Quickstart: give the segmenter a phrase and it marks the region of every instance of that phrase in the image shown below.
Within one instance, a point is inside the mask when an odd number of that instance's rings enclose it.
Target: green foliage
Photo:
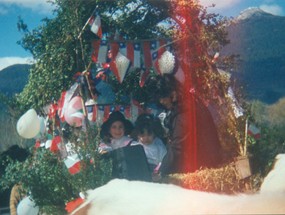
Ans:
[[[21,183],[26,191],[31,192],[31,196],[42,211],[48,214],[64,214],[65,203],[79,197],[79,192],[84,192],[89,189],[93,189],[106,183],[111,179],[111,161],[108,159],[102,159],[96,150],[98,142],[97,132],[97,128],[90,128],[87,138],[85,132],[80,132],[80,139],[75,144],[74,149],[79,155],[81,159],[81,171],[75,175],[71,175],[64,163],[59,152],[55,153],[45,148],[32,148],[32,155],[25,162],[11,161],[7,162],[6,170],[0,181],[1,189],[4,190],[17,183]],[[78,139],[74,135],[72,139]]]
[[[263,175],[266,175],[271,168],[274,161],[275,156],[280,153],[284,153],[285,147],[285,136],[284,132],[285,126],[285,120],[283,112],[284,112],[284,97],[274,104],[270,105],[265,104],[257,100],[250,103],[250,107],[251,119],[260,128],[261,132],[261,139],[256,140],[249,136],[249,151],[253,156],[252,162],[254,171],[259,172]]]

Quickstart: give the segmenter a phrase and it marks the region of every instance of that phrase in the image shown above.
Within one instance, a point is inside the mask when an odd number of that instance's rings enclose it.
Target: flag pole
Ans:
[[[78,36],[78,39],[80,39],[83,32],[91,19],[96,10],[98,6],[99,5],[97,5],[88,19],[80,32]]]
[[[245,127],[245,137],[244,144],[243,155],[246,156],[247,152],[247,138],[248,134],[247,136],[248,130],[248,117],[246,118]]]

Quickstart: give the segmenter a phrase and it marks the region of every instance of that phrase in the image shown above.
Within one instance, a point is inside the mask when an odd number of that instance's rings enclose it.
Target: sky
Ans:
[[[44,0],[0,0],[0,41],[0,70],[8,66],[19,63],[32,63],[32,56],[29,52],[24,50],[17,42],[23,37],[22,33],[18,31],[17,26],[18,17],[21,17],[28,26],[29,30],[36,28],[42,24],[42,19],[46,17],[52,17],[52,5]],[[200,0],[200,3],[204,6],[210,6],[215,3],[215,7],[209,7],[208,12],[215,12],[226,17],[234,17],[238,16],[240,12],[250,7],[257,7],[269,13],[281,16],[285,16],[285,0]]]

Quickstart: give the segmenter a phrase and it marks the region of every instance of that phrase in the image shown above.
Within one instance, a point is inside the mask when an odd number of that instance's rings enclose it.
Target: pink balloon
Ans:
[[[82,123],[84,119],[83,110],[82,98],[80,96],[76,96],[71,99],[67,106],[64,113],[64,117],[67,123],[72,126],[78,127],[82,126]]]

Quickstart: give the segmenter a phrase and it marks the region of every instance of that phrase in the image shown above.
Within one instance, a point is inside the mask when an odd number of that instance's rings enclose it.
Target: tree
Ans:
[[[176,27],[178,27],[179,17],[184,17],[188,10],[190,15],[193,19],[192,24],[186,24],[196,26],[188,32],[185,32],[189,43],[196,44],[198,50],[187,50],[192,53],[193,58],[199,56],[201,62],[197,62],[197,59],[192,59],[198,70],[196,76],[203,76],[207,67],[203,62],[207,56],[209,62],[210,55],[215,51],[218,51],[220,47],[226,43],[226,34],[223,28],[224,21],[215,14],[208,14],[197,4],[191,1],[186,4],[181,4],[174,1],[166,1],[138,0],[126,1],[122,0],[118,1],[97,1],[93,0],[72,2],[63,0],[56,0],[57,8],[54,12],[56,18],[43,20],[44,24],[30,32],[24,24],[18,26],[24,31],[24,37],[20,43],[24,48],[32,53],[36,62],[30,72],[29,82],[22,93],[15,99],[18,103],[17,107],[21,107],[22,112],[27,109],[33,107],[39,110],[53,100],[57,100],[60,96],[60,92],[70,87],[73,80],[72,78],[75,73],[84,71],[88,66],[91,61],[91,41],[95,39],[94,35],[87,28],[83,33],[81,38],[77,38],[82,28],[92,13],[95,7],[97,13],[101,16],[103,31],[110,40],[118,28],[122,37],[126,39],[148,39],[160,37],[174,38],[181,41],[185,41],[183,33],[186,29],[182,31],[172,30]],[[119,87],[123,88],[138,87],[137,83],[133,84],[126,80],[124,84]],[[157,25],[163,22],[168,26],[174,26],[170,30]],[[199,86],[208,86],[210,83],[204,84],[199,84]],[[177,14],[173,14],[174,8],[181,8],[175,10]],[[208,89],[206,93],[210,97]],[[199,11],[203,12],[199,16]]]

